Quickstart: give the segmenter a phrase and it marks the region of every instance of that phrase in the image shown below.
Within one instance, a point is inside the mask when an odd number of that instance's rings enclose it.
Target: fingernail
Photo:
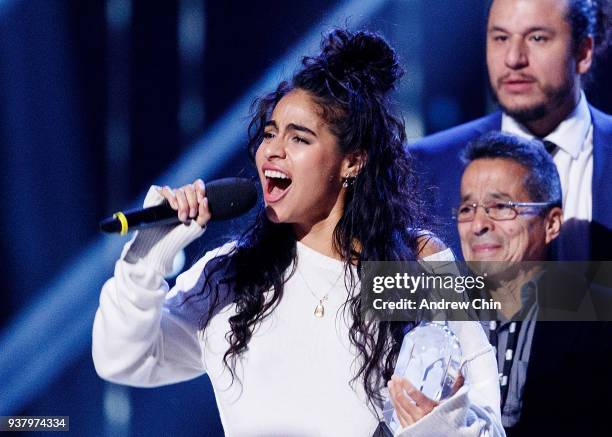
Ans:
[[[196,209],[192,208],[190,210],[190,216],[191,218],[196,217],[197,213]]]

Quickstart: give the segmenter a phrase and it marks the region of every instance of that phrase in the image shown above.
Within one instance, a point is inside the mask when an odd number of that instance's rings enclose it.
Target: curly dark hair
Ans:
[[[362,273],[362,263],[366,261],[414,260],[418,256],[422,206],[416,197],[416,181],[411,170],[410,158],[405,151],[405,127],[402,119],[392,109],[389,93],[403,73],[394,50],[379,34],[362,31],[334,30],[322,38],[320,55],[303,58],[301,67],[290,81],[281,82],[276,90],[256,100],[252,107],[253,114],[249,129],[248,151],[252,160],[263,138],[264,127],[277,103],[291,91],[299,89],[307,92],[321,109],[321,113],[336,138],[342,153],[365,152],[366,160],[353,184],[347,190],[344,211],[333,232],[333,246],[345,263],[345,283],[349,291],[354,291],[358,280]],[[210,303],[208,313],[203,315],[200,326],[203,330],[223,302],[236,304],[236,314],[229,319],[231,331],[226,334],[230,346],[224,356],[224,362],[234,376],[236,358],[246,351],[255,327],[274,310],[282,298],[285,279],[294,273],[296,265],[296,238],[290,225],[272,223],[261,208],[254,224],[239,237],[235,247],[229,254],[215,258],[208,263],[203,274],[206,278],[199,293]],[[344,306],[351,314],[350,339],[359,352],[360,368],[351,382],[362,380],[371,407],[382,402],[380,390],[391,377],[406,327],[406,323],[365,320],[361,313],[359,293],[349,292]],[[225,287],[231,289],[232,297],[225,301],[221,291]]]

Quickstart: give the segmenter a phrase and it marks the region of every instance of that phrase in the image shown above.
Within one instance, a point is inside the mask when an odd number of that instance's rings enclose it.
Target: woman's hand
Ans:
[[[417,389],[406,379],[393,375],[391,380],[388,383],[389,395],[402,428],[413,424],[431,412],[440,403],[430,399]],[[453,387],[453,394],[463,385],[464,379],[460,375]]]
[[[205,184],[200,178],[192,183],[176,189],[164,186],[159,192],[168,202],[171,207],[178,212],[178,217],[181,222],[188,223],[193,219],[204,229],[211,217],[205,190]]]

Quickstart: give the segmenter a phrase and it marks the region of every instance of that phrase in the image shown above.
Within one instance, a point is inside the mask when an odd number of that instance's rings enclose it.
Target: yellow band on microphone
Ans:
[[[120,235],[126,235],[128,231],[128,222],[126,217],[123,212],[118,212],[113,214],[113,218],[117,218],[119,221],[121,225]]]

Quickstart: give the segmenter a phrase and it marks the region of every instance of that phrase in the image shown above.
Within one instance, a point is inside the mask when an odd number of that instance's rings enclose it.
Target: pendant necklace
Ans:
[[[329,289],[322,297],[318,297],[311,288],[308,283],[306,279],[299,268],[296,268],[299,274],[307,288],[314,298],[319,302],[316,306],[313,313],[315,317],[319,318],[323,318],[325,314],[324,302],[328,300],[329,294],[337,284],[340,279],[341,275],[340,274],[336,280]]]

